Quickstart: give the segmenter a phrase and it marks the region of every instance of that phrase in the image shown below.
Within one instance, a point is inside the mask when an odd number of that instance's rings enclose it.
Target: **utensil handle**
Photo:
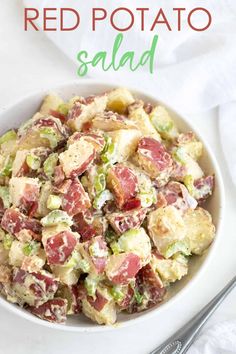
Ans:
[[[206,305],[206,306],[194,317],[184,326],[168,339],[160,346],[149,354],[183,354],[187,351],[194,340],[198,334],[200,330],[209,318],[218,307],[225,298],[236,285],[236,276]]]

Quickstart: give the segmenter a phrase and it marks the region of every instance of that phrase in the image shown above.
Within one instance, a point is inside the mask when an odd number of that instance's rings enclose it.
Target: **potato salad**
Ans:
[[[134,313],[144,311],[160,303],[164,298],[170,286],[187,274],[190,256],[201,256],[214,240],[215,230],[210,213],[204,207],[204,202],[213,193],[214,176],[205,174],[199,163],[203,150],[203,145],[192,132],[180,132],[165,107],[140,100],[125,88],[118,88],[108,92],[86,97],[76,96],[67,101],[53,94],[47,96],[38,112],[18,128],[7,131],[0,139],[0,293],[10,302],[17,304],[41,319],[57,323],[65,323],[67,316],[76,315],[79,321],[82,315],[101,325],[115,324],[119,312]]]

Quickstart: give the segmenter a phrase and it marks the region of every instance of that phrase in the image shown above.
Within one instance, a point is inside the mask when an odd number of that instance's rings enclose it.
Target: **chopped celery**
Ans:
[[[4,205],[4,208],[9,208],[11,203],[10,200],[9,188],[6,186],[0,186],[0,198],[1,198]]]
[[[59,139],[59,138],[57,134],[53,128],[47,127],[48,128],[44,128],[40,129],[40,137],[44,138],[48,140],[52,149],[56,147],[58,143]]]
[[[143,300],[143,295],[141,295],[139,291],[136,289],[134,291],[134,297],[138,305],[142,305],[141,304]]]
[[[29,256],[36,253],[39,249],[40,248],[40,244],[38,242],[32,241],[27,243],[26,243],[23,248],[23,252],[25,256]]]
[[[103,258],[103,257],[107,257],[108,253],[107,249],[101,249],[98,242],[97,241],[93,243],[92,244],[89,248],[89,252],[92,257]]]
[[[124,299],[125,295],[122,290],[122,287],[117,285],[115,286],[113,286],[110,292],[115,301],[122,301]]]
[[[0,145],[2,145],[2,144],[11,140],[16,140],[17,136],[16,132],[14,130],[10,130],[0,137]]]
[[[41,224],[44,226],[52,226],[57,225],[61,223],[67,224],[68,226],[72,226],[73,222],[72,218],[64,211],[58,210],[53,210],[53,211],[48,214],[48,215],[41,219]]]
[[[150,192],[140,192],[138,195],[138,196],[141,201],[141,205],[144,209],[145,208],[149,207],[157,202],[157,198],[155,188],[151,188]]]
[[[26,161],[27,165],[33,170],[37,170],[39,169],[41,164],[41,160],[40,157],[37,156],[33,154],[29,154],[28,156],[27,154]]]
[[[44,172],[48,178],[52,177],[53,173],[58,161],[58,155],[57,153],[53,153],[49,155],[49,156],[45,161],[43,166]]]
[[[105,174],[98,174],[95,178],[94,184],[95,190],[97,195],[98,194],[105,190],[106,186],[106,178]]]
[[[112,194],[109,190],[106,189],[103,191],[95,197],[93,204],[93,207],[98,210],[99,210],[104,206],[107,201],[115,199],[114,198]]]
[[[3,247],[7,250],[9,250],[11,247],[12,243],[14,239],[14,237],[13,236],[9,234],[5,234],[3,238]]]
[[[178,135],[178,131],[171,117],[165,108],[161,106],[158,106],[154,108],[150,114],[150,119],[153,125],[163,139],[170,140],[174,140]]]
[[[94,298],[95,297],[98,283],[98,280],[89,276],[87,276],[84,282],[85,287],[87,291],[88,295]]]
[[[174,125],[172,121],[164,121],[162,122],[157,119],[157,117],[153,116],[151,120],[152,122],[152,123],[157,130],[158,132],[163,133],[171,131],[171,128],[172,130]]]
[[[64,103],[62,104],[60,104],[57,109],[57,111],[61,114],[66,116],[68,114],[69,110],[69,105]]]
[[[179,253],[181,253],[185,255],[185,256],[189,256],[191,253],[187,243],[183,241],[176,241],[167,247],[166,251],[164,253],[164,257],[167,258],[171,258],[174,254]]]
[[[186,175],[184,178],[184,183],[190,194],[193,195],[194,193],[194,188],[195,190],[194,183],[194,178],[190,175]]]
[[[116,147],[111,138],[111,137],[105,136],[106,143],[101,155],[101,158],[104,163],[114,163],[115,161],[115,157]]]
[[[71,269],[69,268],[74,269],[78,269],[79,267],[79,265],[81,261],[81,256],[79,252],[75,249],[72,253],[70,257],[66,263],[64,265],[66,268]]]
[[[10,175],[12,171],[12,167],[14,159],[14,158],[9,155],[5,160],[4,165],[1,170],[0,172],[0,176],[3,177],[10,176]]]
[[[90,271],[90,267],[89,262],[84,259],[80,261],[78,265],[79,267],[84,273],[88,273]]]
[[[59,209],[61,206],[62,201],[60,197],[56,195],[49,195],[48,199],[47,200],[47,208],[51,210]]]
[[[98,166],[97,171],[98,174],[102,174],[106,175],[108,171],[111,166],[111,164],[109,163],[104,163],[106,164],[101,164],[103,165]]]
[[[122,252],[123,251],[118,242],[113,241],[110,245],[111,249],[113,253],[114,254],[116,255]]]
[[[186,153],[184,148],[182,147],[177,147],[179,148],[175,148],[172,153],[172,156],[174,159],[175,160],[181,164],[184,165],[186,164]]]

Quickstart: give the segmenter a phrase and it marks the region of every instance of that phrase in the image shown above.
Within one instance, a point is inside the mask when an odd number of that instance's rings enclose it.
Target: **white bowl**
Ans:
[[[216,246],[220,236],[220,230],[222,222],[224,205],[224,189],[221,174],[218,165],[214,156],[206,142],[201,139],[201,135],[193,128],[191,124],[174,111],[166,104],[161,102],[170,112],[181,131],[185,132],[190,130],[195,132],[198,137],[204,144],[204,154],[201,160],[201,165],[207,174],[215,174],[216,183],[213,195],[207,202],[206,207],[211,214],[217,231],[215,240],[206,253],[200,257],[192,257],[190,264],[188,275],[170,287],[166,298],[160,305],[139,314],[128,314],[122,313],[118,315],[118,323],[114,326],[101,326],[93,323],[82,315],[69,317],[65,325],[54,324],[41,320],[18,306],[10,303],[0,296],[0,305],[18,315],[33,322],[49,327],[69,331],[86,332],[105,331],[133,324],[161,312],[163,313],[168,306],[174,306],[175,300],[181,296],[183,292],[190,288],[194,281],[198,280],[200,275],[208,265],[211,257],[215,254]],[[11,128],[18,127],[24,121],[30,118],[38,109],[45,95],[50,92],[56,92],[64,98],[68,99],[75,95],[88,96],[88,95],[101,93],[115,87],[115,84],[98,82],[91,80],[81,80],[78,82],[69,83],[49,90],[47,89],[24,98],[5,110],[0,114],[1,128],[0,134]],[[133,93],[143,100],[154,104],[158,102],[158,97],[152,97],[135,89],[130,88]]]

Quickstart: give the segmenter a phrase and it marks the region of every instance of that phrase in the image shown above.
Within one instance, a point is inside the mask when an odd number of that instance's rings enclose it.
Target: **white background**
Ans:
[[[226,208],[225,223],[216,255],[202,276],[187,293],[162,315],[134,326],[105,333],[93,334],[84,334],[60,332],[36,325],[21,319],[1,308],[0,313],[0,354],[55,354],[74,353],[88,354],[92,353],[103,354],[109,353],[118,354],[147,354],[188,320],[220,290],[235,273],[236,265],[236,224],[235,220],[236,210],[235,201],[236,193],[230,180],[221,150],[219,140],[216,109],[200,115],[192,115],[188,117],[202,133],[203,137],[209,142],[220,164],[224,179],[226,191]],[[0,19],[0,109],[4,109],[22,96],[38,89],[50,87],[76,78],[76,68],[42,33],[28,32],[23,32],[23,21],[21,0],[1,0]],[[207,326],[227,319],[236,318],[235,290],[227,298],[208,323]]]

